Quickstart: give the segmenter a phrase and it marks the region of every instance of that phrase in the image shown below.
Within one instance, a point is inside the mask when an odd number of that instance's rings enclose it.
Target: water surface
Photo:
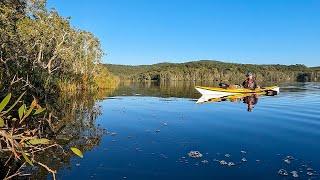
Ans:
[[[296,171],[301,179],[311,178],[319,180],[318,172],[320,172],[320,146],[319,142],[320,136],[320,83],[281,84],[281,93],[277,96],[267,96],[259,97],[258,102],[251,112],[247,112],[247,105],[241,101],[232,102],[228,101],[202,104],[195,103],[200,96],[193,88],[193,84],[178,84],[165,85],[145,84],[122,85],[109,96],[102,100],[96,102],[101,111],[95,122],[95,126],[107,130],[97,145],[90,150],[85,152],[83,160],[73,156],[69,166],[58,170],[58,179],[133,179],[145,180],[156,179],[249,179],[274,179],[293,178],[290,171]],[[195,159],[188,157],[188,153],[194,150],[201,152],[203,156]],[[285,169],[288,173],[287,177],[278,174],[279,169]],[[235,166],[221,165],[222,160],[235,163]]]

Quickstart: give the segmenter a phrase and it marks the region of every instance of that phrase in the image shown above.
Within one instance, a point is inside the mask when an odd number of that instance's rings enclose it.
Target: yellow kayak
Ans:
[[[279,92],[279,88],[278,86],[274,86],[259,88],[253,89],[237,88],[225,88],[209,87],[198,86],[194,87],[198,90],[198,89],[203,90],[217,92],[221,92],[238,93],[254,93],[265,92],[269,90],[275,91]]]
[[[279,94],[280,89],[278,86],[274,86],[259,88],[254,89],[236,88],[222,88],[210,87],[196,86],[195,88],[198,92],[202,94],[201,100],[205,100],[209,99],[220,98],[230,96],[234,96],[246,94],[255,94],[266,93],[272,90],[273,94]]]

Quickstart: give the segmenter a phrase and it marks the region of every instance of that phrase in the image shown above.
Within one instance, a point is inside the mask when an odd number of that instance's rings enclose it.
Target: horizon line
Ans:
[[[320,67],[320,65],[310,66],[307,65],[302,63],[290,64],[272,64],[268,64],[250,63],[242,63],[227,61],[222,60],[208,59],[201,59],[197,60],[192,60],[181,62],[166,61],[162,61],[157,63],[145,64],[122,64],[108,63],[102,62],[102,64],[111,65],[115,65],[132,66],[147,66],[161,64],[167,63],[170,64],[182,64],[194,62],[206,61],[217,62],[229,64],[247,65],[259,65],[263,66],[264,65],[268,66],[273,65],[279,65],[290,66],[299,65],[303,65],[309,68],[311,68]]]

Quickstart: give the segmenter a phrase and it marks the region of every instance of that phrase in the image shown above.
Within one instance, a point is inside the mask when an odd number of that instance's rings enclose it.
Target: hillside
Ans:
[[[239,83],[243,80],[245,73],[249,71],[255,73],[258,81],[278,82],[287,81],[320,81],[320,69],[315,67],[314,68],[310,68],[304,65],[296,64],[298,65],[281,65],[277,64],[273,65],[263,65],[245,64],[227,63],[218,61],[204,60],[199,61],[194,61],[183,63],[162,63],[150,65],[137,65],[139,66],[121,65],[105,64],[109,71],[120,78],[121,80],[140,81],[213,81],[219,81]]]

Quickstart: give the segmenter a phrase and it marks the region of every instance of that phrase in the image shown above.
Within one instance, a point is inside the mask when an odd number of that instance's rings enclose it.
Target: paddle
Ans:
[[[266,92],[266,96],[274,96],[278,94],[278,92],[273,90],[267,90]]]

